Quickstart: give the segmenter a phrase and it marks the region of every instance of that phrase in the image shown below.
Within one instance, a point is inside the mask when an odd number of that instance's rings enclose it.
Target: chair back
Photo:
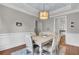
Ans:
[[[25,35],[25,39],[26,47],[28,54],[30,53],[31,56],[33,53],[33,45],[30,33]]]

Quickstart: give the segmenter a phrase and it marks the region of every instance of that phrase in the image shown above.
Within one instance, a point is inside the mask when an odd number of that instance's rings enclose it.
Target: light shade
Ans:
[[[41,11],[39,14],[39,18],[42,20],[47,20],[48,18],[48,11]]]

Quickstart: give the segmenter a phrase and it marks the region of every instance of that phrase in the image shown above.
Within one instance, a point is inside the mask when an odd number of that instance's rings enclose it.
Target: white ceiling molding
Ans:
[[[58,13],[66,11],[71,9],[71,4],[69,4],[64,7],[58,9],[54,11],[50,12],[50,15],[53,15]],[[53,16],[49,16],[51,17]]]
[[[10,4],[6,3],[2,4],[4,3],[0,4],[3,5],[7,7],[11,8],[24,13],[37,17],[38,17],[39,10],[35,8],[34,8],[29,5],[25,3],[22,4],[20,3],[21,4],[17,3],[19,4],[13,3],[14,4],[8,3]],[[54,11],[51,11],[50,13],[50,17],[54,17],[62,15],[64,15],[72,13],[79,12],[79,8],[77,8],[73,9],[72,5],[73,7],[73,4],[69,4],[64,7],[58,9]],[[75,8],[75,5],[74,6]],[[77,5],[76,4],[76,6],[77,6]]]
[[[74,4],[70,4],[69,10],[68,10],[63,11],[62,9],[62,11],[55,14],[56,13],[51,14],[54,15],[49,17],[55,17],[65,15],[73,13],[79,12],[79,8],[75,8],[74,10],[73,5]],[[74,7],[76,7],[75,5]],[[64,8],[65,8],[65,7],[64,6]]]
[[[0,4],[10,8],[14,9],[21,12],[26,13],[33,16],[37,17],[37,13],[39,11],[27,5],[23,5],[23,3],[20,8],[18,5],[14,4],[3,3],[5,4]],[[24,9],[24,7],[25,7],[25,8]]]
[[[75,13],[79,12],[79,9],[73,9],[75,10],[71,10],[61,13],[57,14],[53,16],[50,17],[55,17],[59,16],[66,15],[73,13]]]
[[[35,8],[34,8],[26,3],[23,3],[23,6],[24,4],[26,8],[29,8],[33,10],[31,11],[35,11],[38,12],[39,10]]]
[[[39,10],[35,8],[34,8],[31,6],[25,3],[22,4],[21,3],[18,3],[18,4],[14,3],[12,4],[10,3],[8,4],[8,3],[3,3],[2,5],[6,6],[7,7],[23,12],[23,13],[26,13],[30,15],[35,16],[35,17],[38,17]],[[61,8],[53,12],[50,12],[51,14],[50,15],[54,14],[55,13],[62,11],[62,10],[68,10],[71,7],[69,5],[63,8]],[[50,17],[51,17],[51,16]]]

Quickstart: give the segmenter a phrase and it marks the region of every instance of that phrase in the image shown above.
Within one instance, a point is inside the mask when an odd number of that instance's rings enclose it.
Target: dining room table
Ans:
[[[34,39],[35,45],[36,43],[39,47],[39,52],[41,56],[42,54],[42,46],[47,43],[53,40],[53,36],[51,35],[40,35],[38,36],[32,36],[33,41]]]

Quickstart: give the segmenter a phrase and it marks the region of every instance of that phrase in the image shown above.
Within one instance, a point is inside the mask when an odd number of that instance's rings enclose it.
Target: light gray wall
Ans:
[[[66,44],[73,45],[74,46],[78,46],[79,48],[79,33],[67,33],[66,38]]]
[[[79,13],[75,13],[66,15],[67,17],[67,32],[78,33],[79,33],[79,19],[78,21],[79,17]],[[53,30],[54,22],[54,18],[53,17],[45,21],[38,21],[42,23],[39,23],[43,25],[41,26],[40,24],[41,31],[45,32],[48,31],[52,32]],[[71,22],[74,22],[74,27],[72,29],[71,25]]]
[[[0,6],[0,33],[9,33],[13,32],[11,33],[16,32],[33,32],[35,27],[34,28],[35,25],[35,23],[34,25],[35,21],[37,18],[27,14],[14,10],[7,7],[5,7],[1,5]],[[16,22],[22,22],[22,27],[18,27],[16,26]]]
[[[75,13],[67,15],[67,31],[70,32],[75,33],[79,33],[79,13]],[[71,25],[71,22],[74,22],[74,27],[72,29]]]
[[[53,32],[54,20],[54,18],[50,17],[52,18],[47,19],[49,20],[43,21],[42,22],[42,31],[45,32]]]
[[[66,44],[73,45],[74,46],[78,46],[79,48],[79,12],[77,13],[75,13],[67,15],[67,31],[66,40]],[[74,23],[73,25],[74,25],[73,29],[71,26],[71,22],[75,22]]]
[[[32,16],[18,11],[5,7],[1,5],[0,6],[0,33],[4,33],[17,32],[29,32],[27,31],[31,32],[34,31],[35,25],[35,20],[37,20],[37,18]],[[68,25],[67,26],[68,32],[79,32],[79,27],[78,29],[79,23],[79,19],[78,21],[79,17],[79,13],[73,13],[75,14],[71,14],[67,15],[67,20],[68,18],[67,23]],[[52,33],[53,29],[54,19],[52,18],[51,18],[46,21],[39,21],[39,31],[44,31],[42,32],[51,31]],[[16,24],[17,20],[18,21],[23,23],[23,26],[21,27],[17,27]],[[74,25],[76,27],[72,28],[71,27],[71,21],[74,21],[75,22]]]

